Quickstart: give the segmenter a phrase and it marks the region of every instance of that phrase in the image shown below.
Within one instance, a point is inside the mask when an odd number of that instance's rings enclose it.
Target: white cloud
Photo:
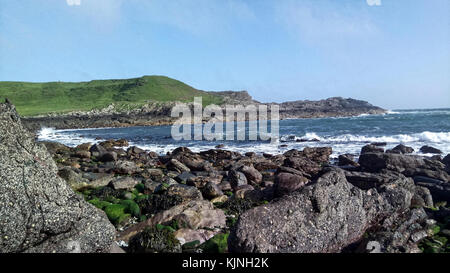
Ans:
[[[381,6],[382,2],[381,4],[381,0],[366,0],[367,4],[370,6]]]
[[[81,0],[66,0],[67,5],[72,6],[80,6],[81,4]]]

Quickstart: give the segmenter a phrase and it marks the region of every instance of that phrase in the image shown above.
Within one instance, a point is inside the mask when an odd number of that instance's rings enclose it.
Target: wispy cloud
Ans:
[[[366,0],[367,4],[370,6],[381,6],[382,2],[381,4],[381,0]]]
[[[72,6],[80,6],[81,4],[81,0],[66,0],[67,5]]]

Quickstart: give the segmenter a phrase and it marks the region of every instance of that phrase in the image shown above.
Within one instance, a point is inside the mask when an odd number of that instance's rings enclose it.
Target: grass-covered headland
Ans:
[[[179,81],[163,76],[145,76],[140,78],[113,80],[97,80],[86,82],[55,82],[41,83],[19,82],[0,82],[0,97],[7,97],[16,107],[20,115],[25,116],[33,116],[51,113],[65,113],[73,111],[87,111],[95,109],[102,109],[113,103],[117,106],[121,106],[133,108],[141,106],[148,102],[162,102],[177,101],[188,102],[193,101],[194,96],[202,96],[204,105],[213,104],[221,104],[223,99],[220,95],[209,92],[201,91]]]

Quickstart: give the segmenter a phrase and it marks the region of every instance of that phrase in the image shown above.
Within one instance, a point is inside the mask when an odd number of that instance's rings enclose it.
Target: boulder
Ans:
[[[201,244],[213,237],[213,236],[218,233],[210,230],[200,229],[196,230],[183,228],[178,230],[174,233],[175,238],[179,241],[181,245],[183,245],[187,243],[197,241]]]
[[[179,173],[186,172],[190,172],[191,170],[185,165],[176,159],[171,159],[167,165],[167,169],[179,172]]]
[[[92,143],[85,143],[81,144],[75,147],[75,150],[80,151],[89,151],[92,146]]]
[[[303,187],[308,181],[308,179],[302,176],[295,175],[290,173],[280,173],[276,175],[275,180],[274,187],[275,195],[279,197],[285,195],[289,194]]]
[[[83,150],[79,150],[75,152],[74,156],[82,159],[89,159],[91,157],[91,153],[88,151]]]
[[[169,186],[165,194],[169,195],[170,196],[179,196],[183,202],[184,202],[197,199],[203,199],[202,196],[201,192],[195,187],[181,184],[176,184]]]
[[[231,187],[234,189],[238,187],[243,185],[247,185],[247,179],[244,173],[237,171],[233,170],[229,172],[228,177]]]
[[[142,172],[141,171],[141,170],[135,163],[131,161],[120,160],[116,162],[115,162],[113,170],[115,174],[129,175]]]
[[[64,167],[58,171],[58,175],[66,181],[70,187],[74,190],[79,190],[88,187],[88,180],[82,177],[82,175],[74,170],[70,167]]]
[[[434,207],[434,204],[433,199],[431,193],[429,189],[425,187],[417,186],[416,188],[415,186],[415,191],[413,197],[411,201],[411,206],[414,207],[426,207],[430,208]]]
[[[215,198],[223,195],[223,193],[218,184],[212,183],[213,182],[208,182],[202,190],[203,196],[208,199],[213,199]]]
[[[417,185],[428,189],[433,197],[434,201],[446,201],[450,203],[450,183],[448,182],[444,182],[440,180],[434,179],[428,177],[418,176],[414,176],[414,181]]]
[[[132,253],[181,253],[182,251],[180,242],[177,240],[171,230],[155,227],[146,227],[144,230],[132,238],[131,238],[129,242],[128,251]]]
[[[111,181],[109,184],[114,190],[130,190],[134,188],[134,187],[140,182],[135,179],[131,177],[125,176],[121,176],[123,177],[119,177]]]
[[[329,158],[332,153],[332,148],[330,147],[305,147],[302,152],[303,156],[309,159],[318,163],[324,163],[329,162]]]
[[[173,220],[177,220],[180,226],[184,226],[190,229],[205,229],[224,228],[226,225],[226,217],[223,211],[219,209],[215,209],[211,202],[204,200],[193,200],[173,207],[158,213],[153,217],[144,222],[139,223],[123,231],[119,236],[119,240],[128,241],[133,236],[138,233],[146,227],[150,227],[159,224],[168,223]]]
[[[411,205],[412,193],[409,189],[410,183],[406,189],[403,185],[404,181],[396,182],[383,186],[379,189],[362,190],[348,183],[342,170],[332,169],[323,174],[315,183],[308,184],[302,189],[268,204],[256,207],[243,213],[231,231],[228,241],[230,252],[289,253],[316,253],[339,252],[347,246],[361,239],[367,229],[385,217],[406,211]]]
[[[385,184],[391,183],[400,179],[406,180],[412,178],[408,178],[401,174],[391,171],[384,171],[380,173],[372,173],[352,171],[345,171],[344,173],[348,182],[361,189],[366,190],[379,187]]]
[[[216,203],[224,203],[228,200],[228,196],[224,195],[217,197],[211,200],[211,203],[215,204]]]
[[[321,165],[318,163],[307,158],[303,157],[289,157],[284,160],[284,162],[283,166],[292,168],[298,170],[311,176],[314,176],[318,174],[321,169]]]
[[[107,152],[107,151],[104,147],[99,144],[96,144],[92,146],[91,147],[89,150],[92,156],[97,157],[99,157],[103,154]]]
[[[344,155],[339,155],[338,160],[338,166],[351,166],[358,167],[359,165],[358,163],[354,161],[354,156],[350,154],[342,154]]]
[[[175,180],[168,176],[165,176],[159,181],[160,183],[158,187],[153,191],[156,193],[158,193],[165,192],[168,188],[169,187],[173,185],[179,185],[179,183],[175,181]]]
[[[445,166],[441,161],[432,160],[419,156],[388,153],[384,154],[380,153],[368,153],[360,155],[359,162],[363,170],[371,172],[379,172],[384,169],[402,173],[408,177],[421,176],[426,176],[432,178],[446,181],[450,181],[450,176],[445,170]]]
[[[360,153],[361,155],[367,153],[384,153],[384,149],[377,146],[375,146],[370,144],[368,145],[363,146]]]
[[[117,153],[113,151],[109,152],[106,152],[100,155],[98,159],[103,162],[110,162],[117,161],[118,157]]]
[[[255,185],[260,184],[262,181],[262,175],[258,170],[251,166],[245,166],[245,165],[240,168],[239,167],[239,171],[243,173],[247,179],[248,183]]]
[[[112,174],[100,173],[94,173],[85,172],[82,176],[90,181],[88,183],[90,187],[94,188],[107,186],[114,178],[114,175]]]
[[[194,178],[196,176],[190,172],[184,172],[179,175],[175,177],[175,180],[180,183],[185,182],[187,182],[190,178]]]
[[[133,146],[127,149],[127,155],[132,156],[130,155],[135,155],[143,153],[144,153],[146,152],[142,149],[135,146]]]
[[[362,252],[377,253],[418,253],[422,252],[417,245],[418,242],[428,236],[427,231],[427,226],[426,222],[428,217],[423,208],[415,208],[401,215],[392,215],[392,217],[387,217],[382,225],[378,226],[374,231],[367,232],[361,242],[359,248],[365,250]]]
[[[402,144],[400,144],[391,149],[386,151],[388,153],[408,154],[410,154],[414,152],[414,149],[411,147],[406,146]]]
[[[442,154],[442,151],[436,148],[426,145],[420,148],[420,152],[426,154],[428,153],[433,154]]]
[[[236,188],[233,197],[235,198],[242,199],[246,198],[246,194],[254,190],[254,187],[250,185],[246,184],[248,185],[243,185]]]
[[[58,154],[68,154],[70,153],[72,149],[71,148],[66,146],[63,144],[55,142],[39,142],[45,145],[49,153],[53,155]]]
[[[152,179],[153,180],[157,180],[161,179],[164,175],[163,171],[160,169],[156,169],[151,168],[147,169],[144,169],[141,174],[143,177]]]
[[[27,252],[54,253],[75,251],[80,252],[109,252],[114,242],[115,236],[115,228],[108,220],[105,213],[84,201],[83,197],[76,194],[63,179],[57,175],[57,167],[44,145],[35,143],[34,139],[22,125],[19,117],[14,107],[10,104],[0,104],[0,246],[0,252]]]
[[[154,193],[156,189],[160,186],[161,183],[156,182],[151,180],[148,180],[144,182],[144,191],[146,194],[150,194]]]

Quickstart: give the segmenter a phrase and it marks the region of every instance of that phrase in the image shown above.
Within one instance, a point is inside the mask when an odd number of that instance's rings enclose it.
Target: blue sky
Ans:
[[[266,102],[305,99],[315,100],[335,96],[351,97],[365,100],[388,109],[450,107],[450,1],[444,0],[225,0],[0,0],[0,81],[86,81],[94,79],[127,78],[149,75],[164,75],[178,79],[202,90],[247,90],[255,99]]]

